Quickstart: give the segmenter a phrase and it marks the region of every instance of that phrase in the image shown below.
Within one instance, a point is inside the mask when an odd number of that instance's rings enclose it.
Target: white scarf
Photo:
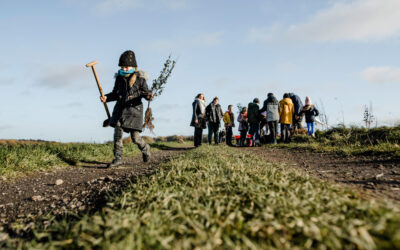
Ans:
[[[199,101],[201,113],[204,114],[205,113],[206,105],[204,100],[200,99],[197,98],[198,102]]]

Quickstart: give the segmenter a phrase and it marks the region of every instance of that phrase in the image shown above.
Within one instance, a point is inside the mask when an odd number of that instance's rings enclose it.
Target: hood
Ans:
[[[303,110],[304,110],[306,111],[311,109],[315,106],[313,104],[309,105],[305,105],[303,108]]]
[[[289,98],[285,98],[281,100],[282,103],[286,104],[290,105],[288,104],[293,104],[292,100]]]
[[[267,98],[267,103],[271,103],[278,104],[278,100],[276,99],[274,95],[270,96]]]
[[[252,102],[248,104],[249,108],[251,106],[260,106],[256,103]]]

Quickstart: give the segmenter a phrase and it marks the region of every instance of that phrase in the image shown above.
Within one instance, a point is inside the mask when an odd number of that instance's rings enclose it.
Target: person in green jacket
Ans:
[[[258,98],[255,98],[252,102],[248,104],[248,111],[247,111],[249,127],[249,133],[252,137],[253,145],[258,145],[260,144],[259,140],[260,136],[260,125],[259,104],[260,102]]]

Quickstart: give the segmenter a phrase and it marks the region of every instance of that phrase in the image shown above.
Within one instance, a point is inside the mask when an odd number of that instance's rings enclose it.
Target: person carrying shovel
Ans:
[[[126,50],[120,57],[118,66],[122,67],[121,68],[116,75],[115,84],[112,92],[100,97],[101,102],[105,103],[113,101],[117,102],[112,113],[110,120],[110,126],[115,127],[114,134],[114,160],[107,167],[116,167],[122,165],[122,160],[123,144],[122,137],[124,132],[130,133],[131,139],[139,148],[141,150],[144,162],[148,161],[150,157],[150,147],[143,139],[140,135],[143,127],[143,110],[142,97],[149,101],[153,99],[153,93],[148,90],[148,86],[146,82],[149,79],[147,73],[143,71],[137,70],[137,64],[134,52],[130,50]]]

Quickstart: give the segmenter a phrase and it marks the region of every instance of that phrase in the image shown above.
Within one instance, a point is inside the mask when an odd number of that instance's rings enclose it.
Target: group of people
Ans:
[[[263,142],[277,144],[278,124],[280,124],[280,137],[281,141],[286,143],[290,141],[291,131],[295,131],[302,128],[302,122],[304,115],[306,122],[308,135],[315,137],[315,117],[319,115],[317,108],[313,105],[309,97],[305,97],[305,104],[304,106],[299,96],[293,93],[285,93],[282,100],[279,102],[273,93],[268,93],[267,99],[263,102],[263,106],[260,109],[260,100],[256,98],[245,107],[242,108],[237,118],[239,125],[240,138],[238,142],[238,146],[254,146],[262,144],[260,138],[263,137]],[[194,136],[194,146],[200,146],[202,143],[202,137],[203,129],[208,128],[208,141],[211,145],[213,136],[216,145],[224,139],[220,136],[226,133],[226,144],[232,146],[233,127],[235,127],[235,116],[233,112],[233,105],[228,105],[228,110],[223,113],[218,97],[215,97],[212,102],[206,105],[204,94],[198,94],[193,103],[193,112],[191,124],[195,129]],[[219,132],[221,120],[225,123],[223,131]]]

